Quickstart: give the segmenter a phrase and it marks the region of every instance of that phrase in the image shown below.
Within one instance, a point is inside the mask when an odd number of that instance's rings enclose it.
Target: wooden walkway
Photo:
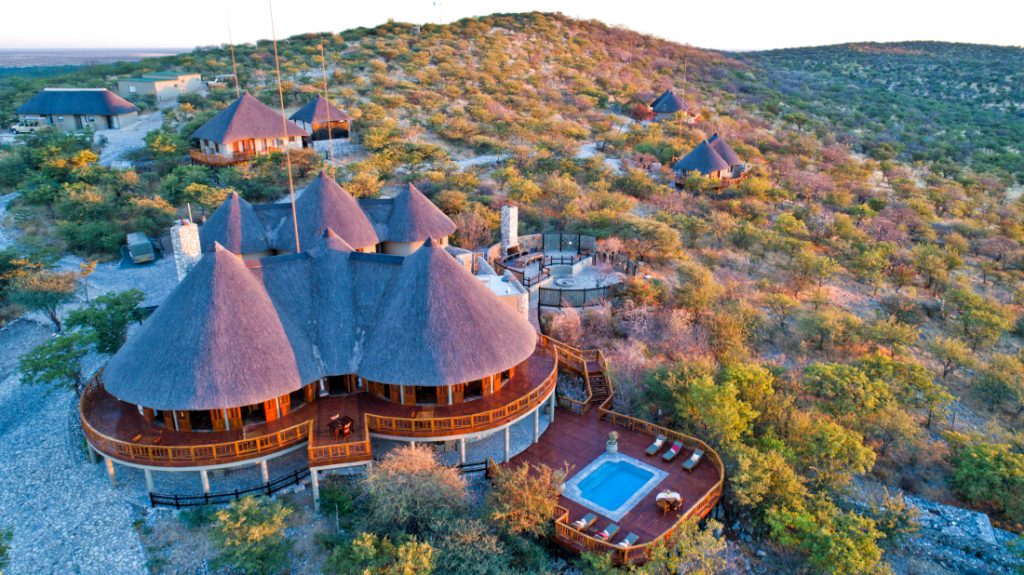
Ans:
[[[653,457],[645,455],[644,451],[652,442],[653,438],[646,434],[632,431],[600,419],[600,410],[594,409],[581,416],[559,409],[554,420],[538,442],[511,460],[508,465],[516,466],[526,463],[537,465],[542,464],[557,469],[569,464],[570,468],[568,480],[605,451],[608,434],[613,430],[619,434],[617,451],[670,473],[667,477],[660,483],[617,523],[621,527],[616,540],[631,532],[637,533],[641,544],[656,538],[671,528],[681,516],[714,487],[718,480],[718,472],[707,458],[691,473],[682,469],[681,464],[693,451],[685,448],[671,463],[663,462],[660,453]],[[655,503],[657,492],[667,488],[680,492],[684,499],[684,506],[677,512],[663,515]],[[580,518],[591,510],[563,496],[559,498],[560,505],[569,510],[570,522]],[[598,532],[612,522],[609,518],[600,515],[594,526]]]

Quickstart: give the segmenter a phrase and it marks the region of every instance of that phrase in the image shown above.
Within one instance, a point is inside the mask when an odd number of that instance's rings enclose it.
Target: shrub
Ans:
[[[492,485],[492,489],[488,497],[491,520],[502,521],[507,531],[513,534],[525,533],[540,536],[547,534],[551,528],[551,519],[555,513],[561,486],[568,474],[568,468],[555,470],[545,465],[533,466],[524,464],[510,469],[498,466]]]
[[[246,497],[235,501],[227,508],[216,512],[217,521],[213,526],[211,537],[220,552],[213,563],[217,567],[227,567],[245,575],[269,575],[283,572],[290,561],[288,555],[291,544],[285,534],[285,519],[293,512],[280,501],[264,498]]]
[[[214,523],[216,519],[217,508],[209,505],[204,505],[186,509],[181,511],[178,516],[179,520],[187,527],[191,529],[196,529]]]
[[[430,448],[419,446],[402,446],[391,451],[380,464],[375,465],[364,482],[368,502],[367,525],[371,531],[384,534],[394,534],[407,533],[417,535],[425,532],[441,521],[458,516],[467,507],[467,495],[465,481],[455,470],[438,464]]]

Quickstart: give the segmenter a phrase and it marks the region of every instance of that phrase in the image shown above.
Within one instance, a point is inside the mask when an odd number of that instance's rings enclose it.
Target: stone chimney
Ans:
[[[180,282],[201,258],[201,249],[198,225],[192,222],[178,221],[170,230],[171,241],[173,248],[173,252],[178,280]]]
[[[509,253],[510,249],[518,247],[518,206],[506,205],[501,208],[500,217],[501,245],[503,255]]]

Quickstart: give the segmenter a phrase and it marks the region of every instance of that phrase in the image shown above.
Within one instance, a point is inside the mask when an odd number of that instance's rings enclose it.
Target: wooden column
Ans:
[[[278,404],[280,408],[280,412],[282,417],[286,415],[290,412],[290,394],[284,394],[278,398]]]
[[[304,399],[308,404],[314,400],[315,394],[314,384],[307,385],[303,390],[304,392]]]
[[[142,414],[144,418],[147,422],[152,423],[155,418],[155,414],[154,409],[150,408],[144,407],[142,409]]]

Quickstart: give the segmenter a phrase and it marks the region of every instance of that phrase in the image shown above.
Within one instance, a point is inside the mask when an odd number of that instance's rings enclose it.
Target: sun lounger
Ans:
[[[652,456],[656,454],[661,448],[664,444],[667,439],[667,437],[663,435],[658,435],[654,442],[646,449],[646,453],[648,456]]]
[[[586,529],[593,525],[597,521],[597,516],[592,513],[587,513],[585,516],[573,522],[571,525],[574,528],[581,531]]]
[[[704,452],[700,449],[696,449],[691,456],[687,460],[683,462],[682,467],[685,471],[691,472],[695,469],[702,459]]]
[[[638,541],[639,537],[636,533],[630,532],[622,539],[615,544],[621,547],[629,547],[634,545]]]
[[[683,442],[676,440],[672,445],[669,450],[664,453],[662,457],[664,461],[668,462],[673,460],[679,453],[683,447]]]
[[[610,541],[616,535],[619,530],[619,526],[615,523],[611,523],[603,530],[595,534],[595,538],[606,541]]]

